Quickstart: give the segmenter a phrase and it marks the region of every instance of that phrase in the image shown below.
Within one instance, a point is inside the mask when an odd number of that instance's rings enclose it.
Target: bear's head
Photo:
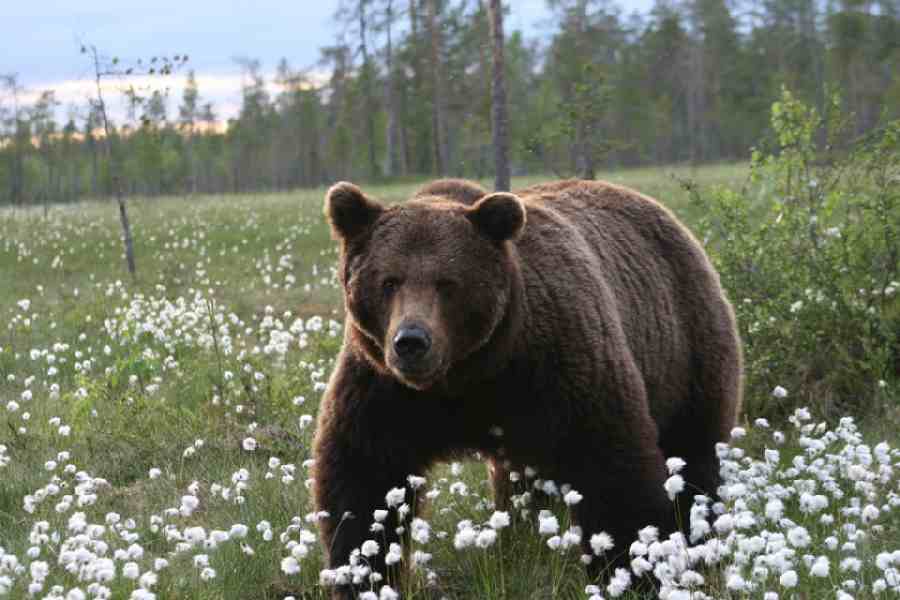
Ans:
[[[325,211],[334,237],[341,245],[340,274],[352,338],[374,365],[408,386],[422,391],[431,388],[451,370],[489,342],[508,311],[519,273],[511,242],[522,233],[526,218],[525,204],[512,193],[491,193],[461,203],[441,193],[437,187],[432,195],[418,195],[404,204],[387,207],[366,196],[356,185],[338,182],[326,194]]]

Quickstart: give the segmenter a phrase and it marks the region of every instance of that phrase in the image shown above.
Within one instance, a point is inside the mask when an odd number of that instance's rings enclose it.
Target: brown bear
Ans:
[[[715,443],[727,439],[741,402],[741,352],[733,314],[714,270],[699,243],[666,207],[634,190],[598,181],[566,181],[537,185],[512,193],[488,193],[475,183],[443,179],[425,186],[410,201],[387,208],[350,183],[338,183],[327,192],[325,212],[340,248],[339,276],[345,296],[346,324],[343,347],[320,408],[314,450],[314,498],[317,509],[329,513],[319,524],[330,567],[346,564],[352,551],[369,538],[374,509],[385,508],[387,490],[408,485],[407,475],[424,473],[433,463],[476,450],[491,461],[497,503],[504,503],[510,466],[533,465],[543,477],[570,485],[584,496],[574,509],[586,547],[591,534],[605,530],[615,538],[614,560],[623,561],[638,529],[653,523],[664,533],[676,528],[675,510],[664,489],[667,456],[686,460],[680,505],[689,508],[695,493],[714,494],[719,480]],[[384,574],[382,537],[382,554],[369,561]],[[393,523],[387,525],[387,541],[396,540]]]

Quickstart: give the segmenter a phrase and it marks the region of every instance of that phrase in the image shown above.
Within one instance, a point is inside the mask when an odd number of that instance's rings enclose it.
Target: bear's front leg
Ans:
[[[373,531],[372,526],[375,522],[374,513],[380,509],[387,510],[386,493],[403,482],[401,477],[383,477],[370,472],[364,463],[350,469],[340,459],[329,465],[317,465],[315,479],[315,505],[317,510],[327,512],[328,516],[320,520],[321,538],[328,558],[327,564],[330,569],[348,564],[352,551],[361,548],[364,541],[372,539],[378,542],[381,551],[374,557],[366,557],[374,570],[381,570],[383,576],[383,552],[391,542],[397,542],[395,513],[382,521],[384,531]]]
[[[612,575],[614,567],[626,567],[630,559],[628,551],[639,530],[647,526],[657,526],[661,540],[676,529],[676,508],[669,499],[664,487],[667,475],[664,455],[658,445],[657,429],[638,390],[631,398],[624,393],[618,398],[607,398],[606,421],[571,432],[563,454],[571,459],[561,466],[561,482],[570,484],[584,497],[574,508],[574,516],[582,529],[585,554],[594,554],[590,541],[592,535],[606,531],[612,538],[615,545],[594,559],[589,568],[590,575]]]
[[[511,499],[514,492],[514,488],[513,483],[510,479],[510,471],[505,464],[506,460],[494,457],[489,459],[486,464],[493,494],[494,508],[499,511],[509,511],[511,508]]]
[[[574,508],[574,516],[583,533],[583,549],[586,554],[595,555],[594,550],[590,543],[592,535],[606,531],[612,538],[614,546],[595,557],[588,570],[592,576],[611,576],[615,567],[626,567],[630,559],[628,552],[640,529],[651,525],[658,528],[661,540],[676,529],[675,507],[669,500],[663,487],[665,480],[665,467],[662,455],[657,449],[635,449],[634,453],[621,448],[607,448],[587,449],[587,456],[596,457],[592,468],[580,469],[576,472],[570,471],[566,480],[584,497]]]
[[[400,543],[398,510],[405,503],[404,512],[412,513],[415,509],[414,498],[407,481],[408,474],[424,473],[425,465],[409,450],[413,444],[402,432],[395,431],[390,418],[392,397],[385,398],[380,385],[338,386],[334,380],[321,405],[314,444],[313,499],[317,511],[325,511],[329,515],[319,520],[320,534],[328,568],[335,569],[348,564],[353,551],[358,549],[370,555],[360,554],[359,560],[384,578],[380,581],[358,581],[335,587],[332,594],[336,598],[353,598],[357,591],[371,588],[378,589],[383,582],[396,585],[401,575],[399,562],[388,566],[384,558],[392,543]],[[387,514],[376,531],[372,529],[375,510],[386,510]],[[377,553],[372,554],[372,545],[362,546],[368,539],[378,543]],[[400,487],[391,497],[389,507],[388,492]]]

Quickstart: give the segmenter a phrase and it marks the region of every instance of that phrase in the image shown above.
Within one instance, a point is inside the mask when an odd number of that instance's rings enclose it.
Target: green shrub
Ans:
[[[900,287],[898,269],[900,262],[900,121],[894,121],[860,139],[847,141],[847,116],[841,113],[837,96],[831,98],[822,114],[785,91],[772,108],[771,122],[775,140],[771,149],[753,151],[750,179],[741,191],[720,188],[702,192],[691,184],[685,184],[702,214],[700,228],[736,312],[745,352],[747,414],[779,417],[801,401],[815,405],[828,416],[871,413],[876,408],[897,410],[887,404],[897,380],[900,355]],[[770,394],[777,385],[786,388],[795,401],[775,401]]]

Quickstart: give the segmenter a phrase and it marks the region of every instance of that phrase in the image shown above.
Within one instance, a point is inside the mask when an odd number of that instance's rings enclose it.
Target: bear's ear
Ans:
[[[523,231],[526,219],[526,212],[524,204],[516,195],[506,192],[497,192],[485,196],[467,210],[467,217],[484,235],[497,242],[516,239]]]
[[[334,239],[350,240],[367,231],[384,209],[380,204],[366,196],[356,185],[346,182],[339,182],[331,187],[326,194],[324,212],[330,223]]]

